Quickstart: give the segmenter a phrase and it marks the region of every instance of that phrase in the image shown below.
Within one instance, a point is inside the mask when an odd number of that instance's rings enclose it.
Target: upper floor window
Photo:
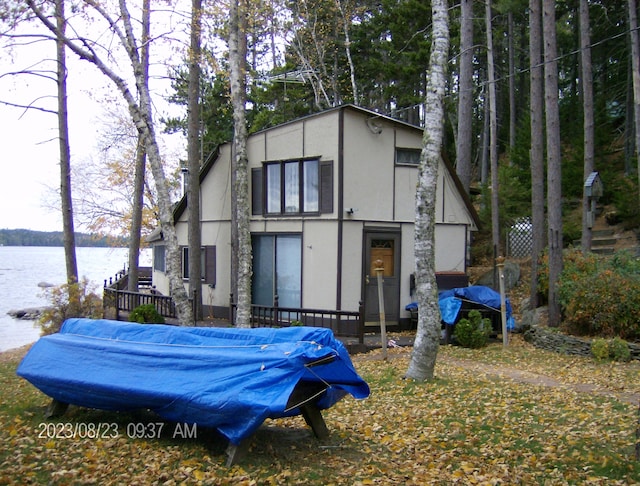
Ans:
[[[409,148],[404,148],[396,147],[396,164],[409,165],[419,165],[421,153],[421,149]]]
[[[333,174],[331,161],[322,161],[315,158],[272,162],[265,163],[261,169],[252,169],[252,213],[268,215],[289,215],[305,213],[325,213],[333,211]]]
[[[318,198],[319,194],[319,163],[317,159],[313,160],[290,161],[266,164],[266,193],[267,213],[272,214],[310,212],[318,212],[319,204]]]

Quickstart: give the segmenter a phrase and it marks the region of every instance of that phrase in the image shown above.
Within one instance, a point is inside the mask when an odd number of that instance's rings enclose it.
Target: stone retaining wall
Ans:
[[[524,339],[537,347],[563,354],[586,356],[591,356],[591,339],[584,338],[580,338],[563,334],[539,327],[532,327],[524,333]],[[640,345],[632,343],[628,343],[632,359],[636,360],[640,360]]]

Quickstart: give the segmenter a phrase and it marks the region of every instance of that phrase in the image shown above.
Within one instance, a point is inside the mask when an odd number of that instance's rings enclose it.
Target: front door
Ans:
[[[383,261],[383,283],[385,319],[387,325],[397,325],[399,317],[400,275],[400,233],[385,231],[365,231],[364,239],[365,251],[364,273],[363,277],[364,291],[365,325],[376,326],[380,324],[380,314],[378,302],[378,287],[377,274],[375,270],[377,260]]]

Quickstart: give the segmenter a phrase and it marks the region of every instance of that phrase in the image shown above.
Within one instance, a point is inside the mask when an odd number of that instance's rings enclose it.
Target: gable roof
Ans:
[[[275,126],[266,128],[249,135],[250,138],[253,135],[263,133],[278,128],[293,124],[296,124],[307,119],[324,115],[336,111],[349,110],[371,118],[380,118],[391,124],[397,125],[422,133],[423,128],[359,106],[351,104],[345,104],[325,110],[307,115]],[[469,194],[464,189],[461,182],[448,158],[443,152],[442,157],[445,167],[450,175],[463,201],[477,228],[481,227],[480,219],[476,210],[471,201]],[[201,184],[213,166],[218,159],[220,152],[220,145],[214,151],[210,153],[200,170],[199,179]],[[187,208],[187,197],[186,193],[177,204],[174,209],[174,222],[177,222]],[[224,144],[232,142],[229,141]]]

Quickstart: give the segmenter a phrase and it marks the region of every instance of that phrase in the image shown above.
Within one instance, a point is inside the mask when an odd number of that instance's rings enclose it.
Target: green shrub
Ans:
[[[97,295],[87,279],[84,278],[79,282],[52,287],[45,290],[44,295],[50,302],[50,306],[41,314],[39,321],[43,334],[52,334],[58,332],[63,322],[68,318],[79,317],[93,318],[95,319],[103,317],[103,308],[101,298]]]
[[[597,338],[592,340],[590,348],[591,348],[591,353],[597,361],[603,361],[608,360],[609,356],[609,348],[608,341],[601,338]]]
[[[164,318],[157,310],[153,304],[144,304],[137,307],[130,313],[129,318],[129,322],[146,323],[160,323],[160,324],[165,322]]]
[[[584,255],[580,249],[570,249],[563,252],[563,269],[558,282],[559,299],[563,314],[563,328],[570,333],[578,335],[598,336],[606,338],[619,337],[623,339],[632,340],[640,338],[640,260],[628,252],[619,252],[610,257],[596,255],[592,253]],[[548,276],[547,255],[542,256],[539,274],[539,291],[545,295],[548,293]]]
[[[479,310],[473,310],[468,313],[468,318],[461,319],[455,326],[453,335],[461,346],[469,348],[480,348],[486,346],[489,337],[492,331],[491,322],[488,318],[482,318]]]
[[[616,337],[609,341],[609,355],[612,360],[619,362],[628,362],[631,358],[631,354],[628,343],[624,340],[618,337]]]
[[[608,340],[600,338],[594,339],[591,344],[591,352],[595,359],[599,361],[605,361],[610,360],[620,362],[628,362],[631,358],[630,350],[627,342],[619,337]]]

